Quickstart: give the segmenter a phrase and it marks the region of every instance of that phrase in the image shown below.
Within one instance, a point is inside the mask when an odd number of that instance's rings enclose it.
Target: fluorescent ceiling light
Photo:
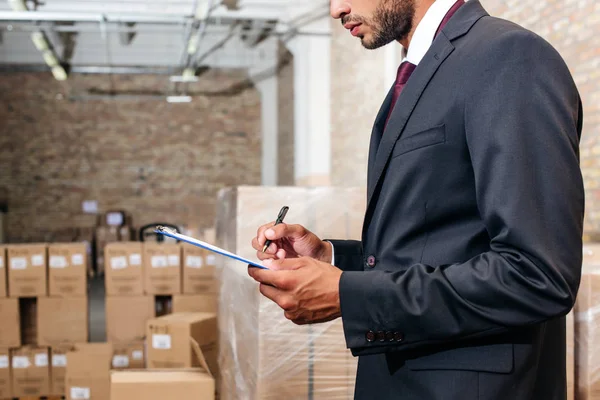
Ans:
[[[56,80],[63,81],[67,79],[67,75],[66,72],[62,66],[59,65],[52,68],[52,73]]]
[[[189,96],[168,96],[167,98],[167,102],[172,103],[188,103],[192,101],[192,98]]]
[[[42,52],[48,50],[49,48],[49,44],[44,35],[42,32],[34,32],[31,34],[31,38],[35,46],[38,50]]]
[[[210,3],[212,3],[208,0],[199,0],[199,2],[196,11],[195,18],[199,20],[204,20],[207,18],[209,11]]]
[[[43,57],[47,65],[51,67],[54,67],[59,65],[59,62],[57,58],[52,51],[46,51],[43,53]]]
[[[13,11],[28,11],[28,9],[24,0],[9,0],[9,2]]]

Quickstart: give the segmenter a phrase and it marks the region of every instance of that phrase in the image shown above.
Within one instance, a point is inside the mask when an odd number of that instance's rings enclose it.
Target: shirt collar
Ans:
[[[456,0],[436,0],[430,7],[423,18],[418,25],[413,35],[408,51],[403,48],[402,53],[403,62],[408,61],[417,66],[429,49],[433,41],[435,34],[444,18],[448,12],[456,2]]]

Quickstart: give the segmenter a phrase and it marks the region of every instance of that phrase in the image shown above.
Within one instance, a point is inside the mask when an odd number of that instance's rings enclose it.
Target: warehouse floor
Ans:
[[[90,280],[89,297],[90,319],[89,324],[90,322],[90,342],[102,342],[106,341],[105,318],[105,294],[104,279],[100,277],[96,277]]]

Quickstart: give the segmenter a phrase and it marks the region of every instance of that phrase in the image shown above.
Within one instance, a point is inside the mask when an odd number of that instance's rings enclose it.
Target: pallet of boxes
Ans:
[[[223,400],[251,399],[256,400],[279,399],[353,399],[357,362],[346,347],[340,318],[329,323],[299,326],[287,320],[277,305],[260,294],[255,281],[248,276],[246,265],[230,259],[220,259],[225,264],[217,269],[221,286],[219,309],[221,396]],[[222,190],[219,195],[217,218],[217,245],[249,259],[256,259],[256,252],[251,246],[251,240],[256,234],[257,227],[273,220],[283,205],[290,206],[285,222],[303,225],[323,238],[336,239],[353,239],[360,238],[366,195],[362,189],[312,188],[291,188],[240,187]]]
[[[214,275],[214,262],[204,250],[176,243],[138,242],[107,243],[104,253],[105,262],[106,316],[107,339],[113,348],[111,380],[111,400],[121,400],[134,398],[155,399],[175,398],[179,399],[212,399],[215,395],[215,382],[213,377],[217,370],[217,330],[216,309],[217,287]]]
[[[67,243],[63,244],[17,244],[0,247],[0,321],[0,398],[49,397],[62,397],[66,394],[65,381],[66,367],[68,363],[66,354],[80,344],[88,341],[87,252],[85,243]]]

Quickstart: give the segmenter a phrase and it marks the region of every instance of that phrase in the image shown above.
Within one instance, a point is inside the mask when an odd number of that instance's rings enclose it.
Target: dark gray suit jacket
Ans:
[[[558,53],[543,39],[512,23],[489,16],[478,1],[470,0],[452,17],[412,75],[394,109],[387,128],[382,132],[392,91],[383,104],[372,133],[368,179],[368,204],[361,241],[334,241],[336,265],[344,271],[340,283],[341,311],[347,345],[359,359],[356,399],[449,400],[565,400],[565,316],[574,304],[581,274],[584,192],[578,154],[583,115],[579,95],[568,69]]]

